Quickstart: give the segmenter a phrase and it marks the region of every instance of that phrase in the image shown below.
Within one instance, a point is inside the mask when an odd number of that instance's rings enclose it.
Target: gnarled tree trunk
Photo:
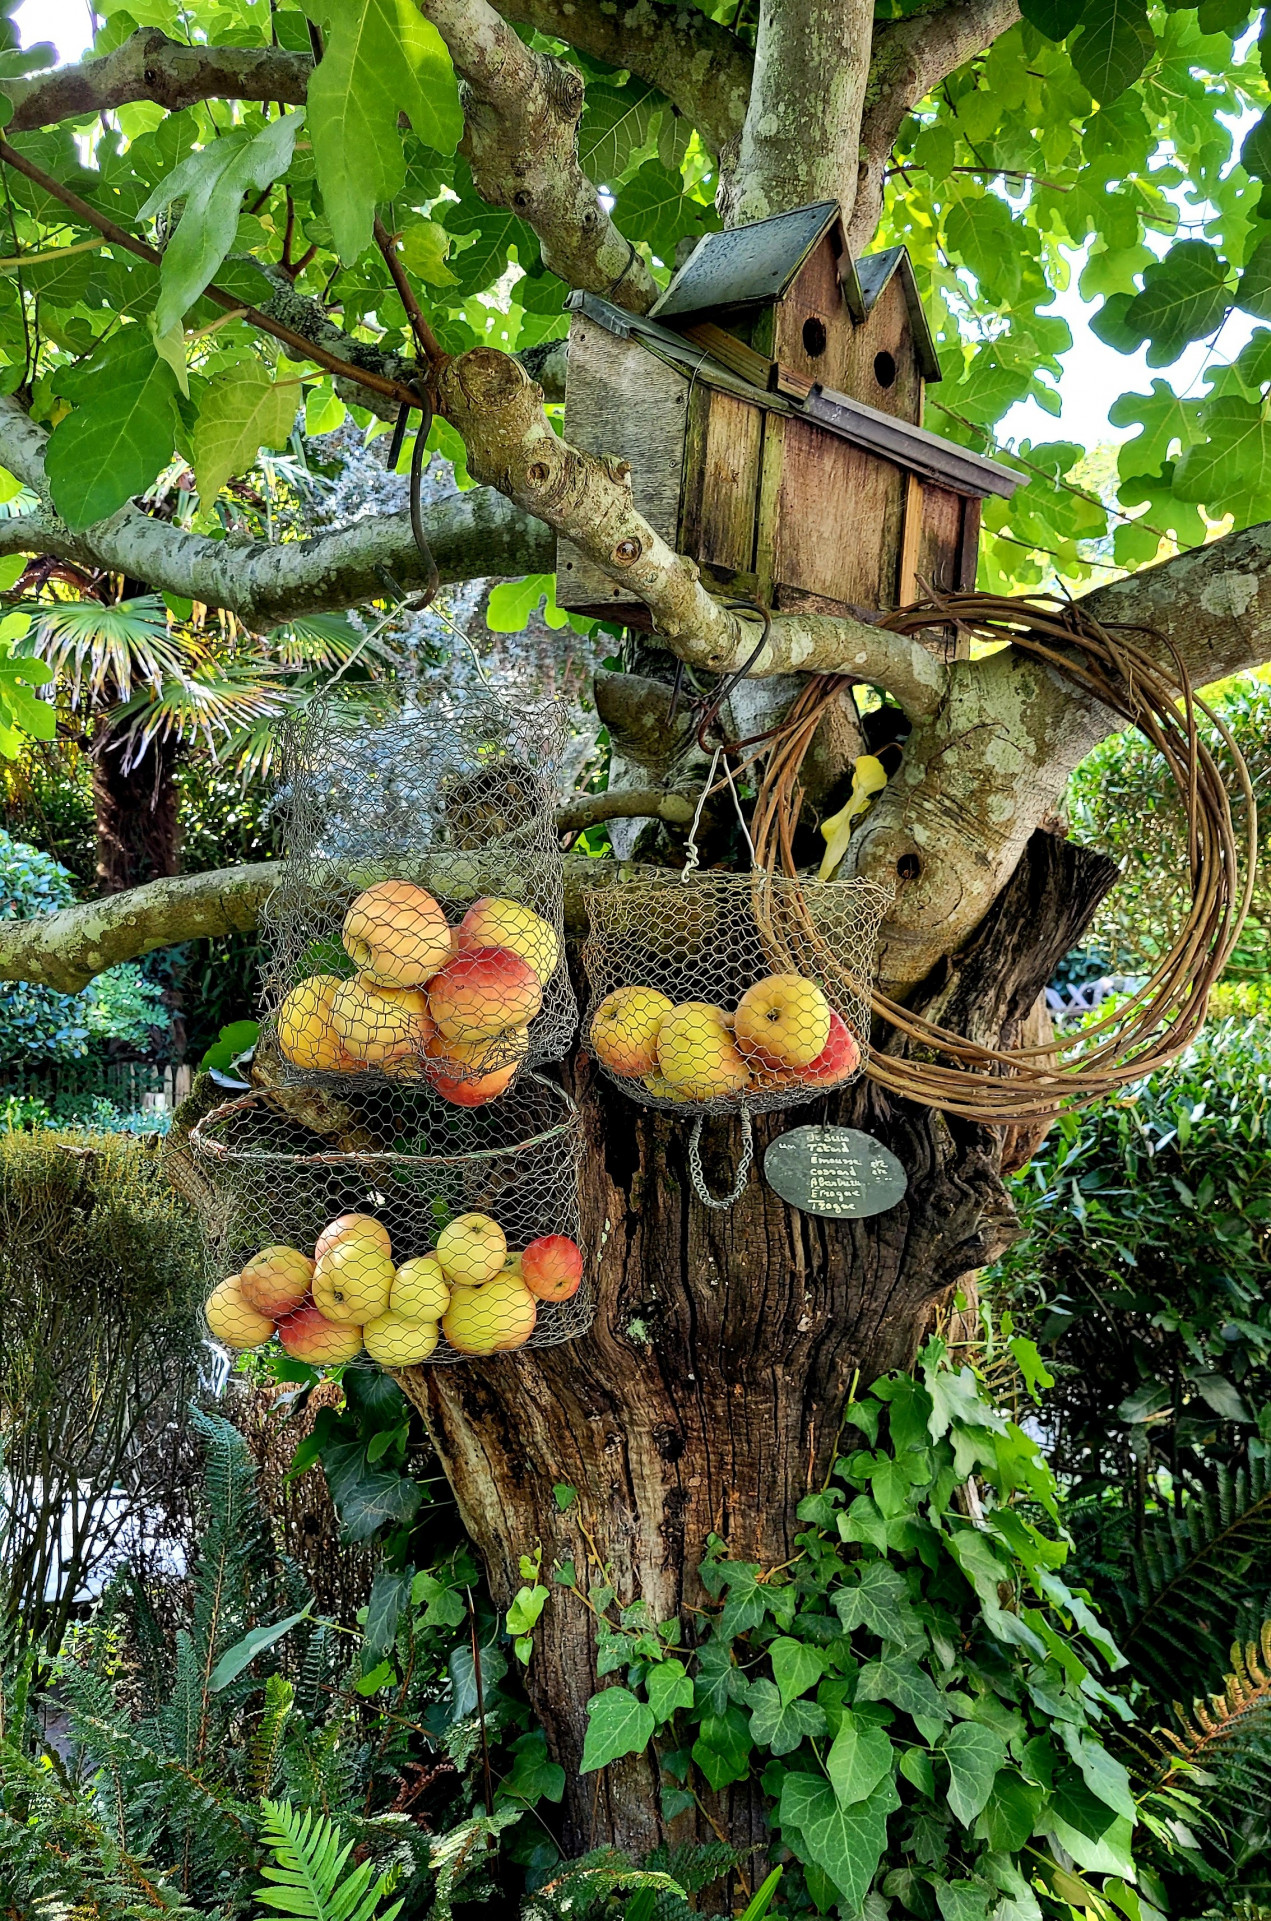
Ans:
[[[137,757],[132,759],[122,729],[99,716],[93,733],[93,795],[96,825],[98,880],[103,893],[115,893],[178,873],[180,842],[175,768],[178,749],[175,742],[156,739]]]
[[[909,1364],[936,1302],[1010,1244],[1015,1224],[1000,1172],[1018,1156],[997,1133],[891,1100],[867,1080],[830,1102],[829,1119],[866,1128],[896,1153],[909,1175],[909,1192],[894,1210],[861,1222],[834,1222],[791,1210],[756,1174],[731,1212],[708,1212],[691,1192],[685,1123],[637,1107],[581,1060],[573,1072],[588,1131],[583,1178],[584,1244],[598,1251],[598,1319],[585,1339],[476,1368],[411,1370],[399,1377],[425,1418],[501,1606],[519,1587],[518,1557],[542,1545],[545,1566],[572,1560],[584,1587],[598,1551],[621,1605],[640,1597],[658,1621],[679,1616],[707,1601],[696,1572],[712,1534],[724,1540],[729,1557],[775,1566],[792,1555],[798,1502],[829,1470],[851,1384]],[[1058,957],[1068,950],[1116,873],[1110,862],[1040,832],[968,951],[930,993],[965,1031],[1014,1043]],[[556,1584],[536,1638],[527,1686],[566,1776],[565,1842],[571,1852],[614,1843],[639,1855],[666,1838],[656,1760],[647,1753],[580,1777],[587,1700],[597,1688],[594,1619],[577,1595]],[[750,1792],[736,1791],[711,1811],[743,1851],[764,1846],[763,1818]],[[737,1124],[711,1127],[704,1172],[717,1192],[730,1185],[740,1141]],[[760,1121],[756,1150],[805,1117],[797,1113]],[[562,1514],[552,1491],[564,1482],[578,1497]]]

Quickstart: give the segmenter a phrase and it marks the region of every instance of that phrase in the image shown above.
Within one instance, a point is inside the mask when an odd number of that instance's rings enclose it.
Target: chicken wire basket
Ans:
[[[209,1287],[204,1313],[211,1336],[233,1353],[277,1342],[291,1357],[319,1367],[342,1364],[390,1369],[452,1363],[571,1341],[588,1329],[595,1313],[594,1287],[579,1245],[578,1176],[581,1136],[578,1112],[564,1089],[538,1075],[522,1075],[494,1113],[460,1111],[422,1087],[399,1091],[354,1082],[336,1098],[329,1082],[259,1090],[216,1108],[191,1130]]]
[[[555,828],[556,776],[567,728],[562,702],[512,708],[493,694],[465,693],[371,715],[347,702],[316,703],[293,723],[282,744],[285,877],[266,905],[262,921],[264,1030],[276,1039],[285,1074],[298,1081],[353,1076],[430,1084],[443,1099],[476,1108],[505,1093],[521,1068],[563,1057],[576,1029],[577,1013],[564,958],[562,858]]]
[[[585,1043],[605,1074],[633,1098],[648,1106],[693,1117],[760,1113],[790,1108],[850,1084],[864,1067],[869,1034],[870,988],[881,918],[891,899],[887,891],[864,879],[820,882],[754,872],[750,876],[708,872],[621,884],[587,891],[589,931],[582,953],[591,993],[583,1029]]]

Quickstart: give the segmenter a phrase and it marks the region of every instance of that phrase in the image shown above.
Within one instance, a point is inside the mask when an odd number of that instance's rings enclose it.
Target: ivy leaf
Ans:
[[[406,181],[406,167],[397,117],[405,112],[417,137],[441,154],[453,153],[463,128],[453,67],[439,33],[408,0],[308,0],[306,10],[324,30],[325,49],[308,87],[309,128],[318,183],[337,252],[344,264],[351,264],[371,242],[375,207],[394,198]]]
[[[1106,107],[1128,89],[1141,75],[1156,46],[1143,0],[1087,0],[1080,32],[1072,48],[1072,64],[1078,76],[1100,106]]]
[[[949,1720],[948,1708],[929,1677],[912,1659],[889,1653],[883,1659],[864,1664],[858,1677],[856,1695],[857,1701],[882,1701],[890,1703],[904,1713],[943,1723]]]
[[[692,1748],[692,1757],[712,1788],[717,1791],[734,1782],[744,1779],[749,1770],[749,1758],[754,1745],[748,1720],[741,1708],[735,1704],[728,1707],[723,1715],[707,1715],[701,1722],[699,1735]]]
[[[364,1634],[365,1651],[373,1658],[390,1654],[395,1644],[400,1611],[406,1600],[410,1584],[410,1574],[392,1573],[381,1568],[376,1574],[368,1601]]]
[[[479,1701],[472,1645],[465,1641],[452,1651],[447,1664],[452,1694],[451,1711],[453,1722],[463,1720],[475,1713]],[[480,1649],[481,1695],[488,1709],[492,1690],[507,1673],[507,1660],[502,1650],[494,1643]]]
[[[997,1773],[981,1813],[977,1831],[995,1852],[1016,1853],[1032,1835],[1045,1798],[1045,1791],[1039,1786],[1027,1782],[1014,1769],[1004,1768]]]
[[[800,1859],[821,1869],[837,1890],[846,1913],[855,1914],[862,1908],[887,1844],[887,1816],[900,1805],[893,1778],[882,1781],[867,1800],[845,1807],[841,1807],[829,1782],[819,1775],[789,1773],[782,1783],[778,1817],[784,1839]]]
[[[615,1685],[590,1698],[588,1705],[588,1724],[579,1772],[595,1771],[628,1754],[641,1752],[647,1745],[655,1730],[655,1711],[623,1686]]]
[[[747,1693],[747,1704],[751,1712],[750,1731],[754,1744],[780,1756],[794,1751],[805,1737],[816,1737],[828,1731],[824,1710],[815,1702],[799,1699],[783,1704],[778,1688],[769,1679],[761,1678],[751,1683]]]
[[[1174,471],[1174,492],[1184,501],[1202,502],[1213,512],[1222,512],[1228,496],[1244,494],[1262,495],[1271,489],[1271,422],[1265,419],[1260,404],[1233,395],[1207,406],[1203,419],[1208,437],[1204,443],[1187,448]]]
[[[423,1627],[457,1627],[463,1625],[468,1613],[466,1601],[456,1589],[446,1586],[428,1571],[422,1571],[414,1577],[411,1592],[411,1602],[417,1607],[424,1605]]]
[[[1174,245],[1164,258],[1144,268],[1143,290],[1125,307],[1124,325],[1152,343],[1148,356],[1149,365],[1158,366],[1172,362],[1189,342],[1214,332],[1229,307],[1228,268],[1212,246],[1199,240],[1185,240]]]
[[[954,1881],[939,1881],[934,1888],[942,1921],[987,1921],[990,1890],[981,1882],[962,1879]]]
[[[877,1561],[865,1564],[857,1585],[838,1587],[833,1596],[833,1604],[846,1632],[863,1626],[885,1641],[905,1643],[912,1631],[915,1621],[904,1577],[885,1562]]]
[[[162,254],[159,296],[154,315],[154,330],[163,337],[179,327],[188,310],[213,278],[234,242],[245,192],[266,188],[290,167],[296,135],[305,120],[303,109],[269,122],[255,134],[247,127],[236,128],[191,154],[160,182],[138,212],[137,220],[152,220],[179,199],[185,200],[180,219]]]
[[[882,1781],[891,1775],[896,1758],[892,1743],[885,1732],[849,1713],[845,1713],[826,1760],[826,1767],[837,1801],[844,1807],[868,1800]]]
[[[678,1658],[673,1657],[656,1663],[649,1668],[645,1684],[650,1706],[660,1727],[678,1710],[692,1708],[694,1701],[694,1684],[683,1664]]]
[[[158,356],[147,330],[128,326],[103,345],[85,367],[76,369],[79,404],[54,428],[46,449],[46,469],[55,508],[72,529],[84,528],[113,514],[134,495],[145,490],[172,456],[176,429],[175,399],[177,384],[171,367]]]
[[[499,1785],[496,1795],[498,1802],[513,1798],[533,1807],[542,1798],[558,1804],[563,1797],[566,1776],[563,1767],[548,1758],[545,1733],[536,1727],[512,1743],[514,1759],[512,1770]]]
[[[295,382],[272,382],[263,364],[253,358],[212,380],[201,406],[193,435],[194,469],[200,500],[209,506],[229,479],[253,467],[261,447],[282,449],[290,436],[299,402],[299,388]]]
[[[1133,1824],[1137,1819],[1137,1809],[1126,1768],[1098,1741],[1083,1740],[1075,1727],[1068,1723],[1061,1723],[1058,1730],[1068,1754],[1079,1770],[1086,1787],[1100,1801]]]
[[[978,1722],[966,1721],[958,1724],[943,1739],[940,1747],[951,1771],[947,1798],[952,1811],[963,1826],[970,1826],[986,1804],[997,1774],[1006,1758],[1006,1744],[994,1730]]]
[[[779,1637],[770,1644],[768,1652],[782,1704],[787,1705],[817,1683],[825,1672],[825,1659],[816,1649],[789,1637]]]
[[[323,1450],[322,1461],[330,1491],[341,1520],[343,1541],[353,1543],[367,1540],[383,1527],[412,1521],[424,1496],[421,1487],[407,1476],[369,1467],[361,1443],[340,1443]]]

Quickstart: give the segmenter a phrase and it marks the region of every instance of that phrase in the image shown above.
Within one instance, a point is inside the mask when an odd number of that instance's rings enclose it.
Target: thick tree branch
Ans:
[[[16,133],[109,110],[133,102],[148,99],[174,113],[209,97],[304,105],[313,61],[308,53],[292,53],[276,47],[252,48],[189,46],[173,40],[158,28],[141,28],[109,55],[62,67],[34,78],[5,80],[0,86],[15,108],[6,131]]]
[[[584,86],[578,71],[553,57],[532,51],[486,0],[421,0],[421,10],[443,37],[461,80],[466,129],[461,149],[469,160],[478,192],[493,205],[510,207],[539,237],[546,265],[571,287],[597,292],[633,312],[647,311],[659,291],[643,258],[619,233],[577,159],[577,125],[583,108]]]
[[[753,66],[751,51],[727,29],[682,0],[641,0],[640,6],[620,8],[601,0],[499,0],[498,11],[507,19],[529,25],[619,69],[625,69],[663,93],[717,156],[734,151],[744,122]]]
[[[797,7],[784,0],[761,0],[753,79],[735,173],[726,181],[721,202],[727,225],[740,225],[816,200],[838,200],[847,220],[856,198],[862,104],[869,72],[874,27],[872,0],[801,0]]]
[[[860,177],[848,235],[853,251],[862,252],[872,239],[882,210],[885,173],[900,126],[911,109],[951,73],[1013,26],[1019,19],[1018,0],[957,0],[934,11],[914,14],[876,26],[860,132]]]

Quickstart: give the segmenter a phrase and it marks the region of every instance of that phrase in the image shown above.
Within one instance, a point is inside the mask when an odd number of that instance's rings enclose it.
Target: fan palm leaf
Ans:
[[[98,705],[113,698],[128,702],[137,684],[156,689],[167,680],[187,674],[206,661],[204,649],[182,630],[170,631],[166,607],[158,595],[146,594],[107,605],[92,599],[22,603],[20,610],[32,614],[32,623],[23,650],[46,661],[69,686],[73,705]]]

